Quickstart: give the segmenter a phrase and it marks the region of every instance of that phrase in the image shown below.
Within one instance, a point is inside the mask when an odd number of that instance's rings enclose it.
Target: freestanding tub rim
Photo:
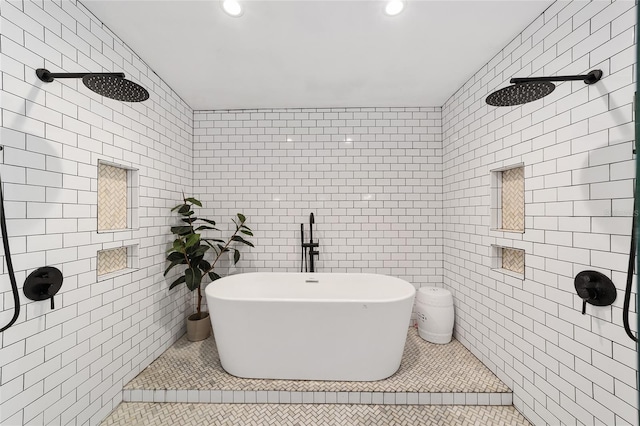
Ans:
[[[221,300],[254,302],[308,302],[319,303],[323,302],[340,303],[365,303],[370,304],[396,302],[415,297],[416,291],[415,287],[405,280],[387,275],[366,273],[306,273],[274,272],[251,272],[226,276],[208,284],[205,289],[205,295]],[[268,287],[270,282],[257,282],[256,279],[266,277],[270,279],[280,278],[287,281],[281,283],[274,294],[274,287]],[[335,287],[337,297],[323,297],[332,291],[331,287]],[[352,292],[344,296],[345,291]]]

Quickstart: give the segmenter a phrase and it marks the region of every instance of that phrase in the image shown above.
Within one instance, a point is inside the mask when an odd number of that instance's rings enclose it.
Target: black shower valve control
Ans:
[[[611,305],[615,300],[617,296],[617,292],[614,284],[609,278],[600,272],[587,270],[577,274],[574,281],[575,288],[578,295],[583,301],[582,308],[582,314],[586,314],[586,303],[596,306],[604,306]]]
[[[60,270],[54,267],[45,266],[47,267],[41,267],[32,272],[25,281],[24,287],[23,289],[25,296],[31,300],[40,301],[50,299],[51,309],[55,309],[54,297],[61,288],[63,280],[63,276]]]

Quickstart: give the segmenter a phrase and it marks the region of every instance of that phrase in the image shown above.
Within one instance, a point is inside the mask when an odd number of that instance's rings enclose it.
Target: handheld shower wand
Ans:
[[[630,251],[628,263],[627,277],[625,291],[625,295],[623,305],[623,324],[625,331],[629,338],[635,342],[638,342],[638,337],[635,336],[632,331],[629,322],[629,314],[630,302],[636,258],[636,246],[637,242],[636,238],[637,214],[636,210],[637,204],[636,188],[634,188],[634,199],[632,219],[631,241],[630,246]]]
[[[8,238],[5,210],[4,209],[4,201],[2,189],[2,183],[0,179],[0,228],[2,236],[5,258],[11,284],[14,301],[14,315],[7,325],[0,328],[0,332],[3,332],[13,325],[18,319],[20,311],[20,301],[18,292],[18,288],[12,262]]]

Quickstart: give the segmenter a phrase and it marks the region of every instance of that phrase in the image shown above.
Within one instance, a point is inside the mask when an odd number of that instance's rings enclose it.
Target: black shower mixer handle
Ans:
[[[51,310],[55,308],[54,297],[58,292],[62,286],[63,278],[61,271],[56,268],[47,266],[39,268],[32,272],[25,281],[23,291],[26,297],[35,301],[41,301],[50,299]]]
[[[578,295],[583,301],[582,308],[582,314],[586,314],[586,303],[596,306],[606,306],[611,304],[615,301],[617,293],[613,282],[606,276],[599,272],[588,270],[582,271],[576,275],[574,282],[575,288]]]

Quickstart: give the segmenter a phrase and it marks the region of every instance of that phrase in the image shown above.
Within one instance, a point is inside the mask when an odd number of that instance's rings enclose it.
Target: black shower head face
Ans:
[[[511,106],[520,105],[540,99],[548,95],[554,91],[555,86],[552,82],[544,81],[532,81],[534,82],[517,83],[498,90],[490,94],[486,99],[486,103],[493,106]]]
[[[149,99],[149,94],[146,89],[135,83],[129,80],[111,75],[99,74],[87,74],[82,79],[86,87],[95,92],[103,96],[120,101],[131,102],[141,102]]]

